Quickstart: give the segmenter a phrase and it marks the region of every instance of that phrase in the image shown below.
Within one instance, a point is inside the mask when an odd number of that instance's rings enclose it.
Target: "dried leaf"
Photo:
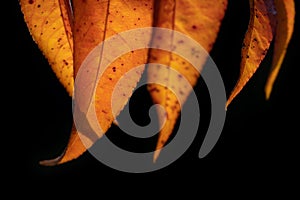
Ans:
[[[180,113],[181,107],[180,109],[179,99],[175,98],[177,94],[183,104],[190,93],[180,80],[184,77],[188,80],[191,85],[195,85],[199,76],[199,72],[187,61],[181,57],[173,53],[157,49],[152,49],[150,53],[149,62],[152,63],[158,63],[166,65],[179,72],[180,76],[169,73],[171,69],[157,66],[157,68],[149,68],[147,72],[148,76],[150,82],[154,82],[159,79],[165,81],[165,86],[157,84],[149,84],[148,88],[154,103],[162,105],[165,110],[164,116],[158,115],[161,126],[165,116],[166,118],[164,125],[159,134],[159,137],[154,155],[154,161],[156,160],[160,152],[160,150],[165,144],[172,133],[177,119]],[[227,5],[227,0],[194,1],[194,0],[170,0],[166,1],[157,1],[156,9],[155,26],[157,27],[166,28],[178,31],[191,37],[199,43],[205,50],[210,51],[217,36],[221,22],[224,16]],[[206,60],[201,60],[200,65],[204,64]],[[175,45],[177,41],[170,41]],[[155,38],[160,36],[154,35]],[[158,40],[155,42],[163,42]]]
[[[275,37],[274,51],[272,65],[270,73],[265,87],[265,91],[266,99],[269,99],[273,86],[285,56],[287,48],[291,38],[293,31],[294,27],[295,13],[295,9],[294,0],[275,0],[275,5],[277,12],[277,20],[278,22],[276,30]]]
[[[80,69],[82,62],[91,51],[104,40],[117,33],[136,28],[148,27],[152,26],[153,16],[153,0],[109,0],[91,1],[73,0],[74,14],[74,46],[75,50],[74,55],[75,71],[76,75]],[[118,102],[112,106],[112,93],[119,79],[130,70],[147,62],[148,49],[142,49],[140,50],[132,51],[116,59],[104,72],[98,83],[95,92],[95,99],[90,99],[90,96],[86,96],[80,97],[87,106],[87,110],[81,110],[81,112],[86,114],[89,109],[94,106],[99,124],[102,130],[101,132],[92,132],[97,134],[90,134],[89,131],[80,133],[85,137],[84,146],[78,133],[73,129],[71,138],[65,152],[58,158],[51,161],[42,162],[42,164],[51,165],[59,164],[73,159],[79,156],[83,153],[91,146],[109,129],[114,120],[113,111],[117,116],[126,104],[142,74],[143,70],[140,68],[136,70],[135,76],[127,77],[126,85],[122,85],[122,90],[118,96]],[[86,80],[79,86],[84,88],[94,84]],[[102,57],[94,63],[89,63],[98,67]],[[93,129],[95,121],[88,121],[88,123]],[[82,73],[90,73],[88,70]],[[92,77],[88,74],[87,78]]]
[[[67,0],[54,0],[50,1],[38,0],[20,0],[20,4],[24,17],[26,23],[34,41],[36,42],[39,48],[43,53],[47,59],[58,79],[66,89],[71,97],[73,90],[74,79],[73,74],[73,43],[71,27],[71,11]]]
[[[276,12],[273,0],[264,0],[266,1],[258,0],[250,0],[250,20],[247,31],[245,35],[241,55],[240,76],[232,92],[227,101],[226,108],[232,101],[240,92],[245,85],[253,75],[260,65],[261,61],[263,60],[269,48],[273,38],[274,31],[276,24]]]

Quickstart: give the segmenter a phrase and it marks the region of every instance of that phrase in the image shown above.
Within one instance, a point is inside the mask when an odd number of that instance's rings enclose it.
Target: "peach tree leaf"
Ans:
[[[169,68],[157,66],[157,68],[149,68],[147,71],[149,82],[154,82],[159,79],[164,81],[165,85],[163,86],[159,84],[149,84],[148,89],[152,98],[154,103],[159,104],[165,109],[165,113],[162,115],[158,114],[160,125],[164,122],[164,125],[160,131],[155,153],[154,154],[154,161],[157,159],[161,149],[166,143],[173,131],[176,122],[180,113],[181,108],[176,95],[179,95],[180,101],[183,104],[186,100],[190,92],[180,80],[184,78],[187,79],[191,86],[195,86],[200,74],[188,61],[176,54],[158,49],[153,49],[150,51],[149,62],[152,63],[158,63],[171,67]],[[178,31],[189,36],[199,43],[206,51],[210,51],[217,37],[218,32],[227,7],[227,0],[193,1],[195,0],[169,0],[167,1],[157,1],[155,13],[155,26]],[[169,70],[176,70],[181,76],[171,74]],[[157,38],[154,42],[160,43],[159,35],[152,36]],[[198,62],[202,66],[205,64],[206,58]],[[172,41],[174,38],[170,38],[170,43],[176,46],[176,41]],[[166,118],[164,121],[164,115]]]
[[[274,51],[273,55],[273,59],[270,73],[265,86],[265,91],[266,99],[269,99],[273,87],[274,81],[275,81],[278,74],[286,53],[287,48],[294,30],[295,10],[294,0],[275,0],[275,5],[277,12],[277,20],[278,22],[275,35]]]
[[[276,12],[273,0],[250,0],[250,20],[247,31],[244,38],[241,55],[240,74],[239,78],[227,101],[226,108],[232,101],[240,92],[249,80],[253,75],[260,65],[261,61],[264,59],[267,52],[273,39],[274,31],[276,24]]]
[[[81,89],[89,88],[95,91],[95,96],[84,95],[80,97],[80,102],[84,102],[80,112],[86,114],[89,126],[93,129],[98,122],[101,127],[101,131],[95,131],[91,135],[89,131],[76,132],[76,128],[72,130],[71,137],[66,149],[62,155],[55,159],[47,161],[42,161],[42,164],[49,165],[54,165],[63,163],[69,161],[78,157],[86,151],[90,147],[108,130],[115,119],[113,112],[118,115],[126,104],[139,80],[144,69],[137,69],[135,75],[128,77],[127,82],[121,86],[122,88],[119,93],[117,102],[112,108],[112,97],[114,89],[118,81],[129,71],[140,65],[144,65],[147,61],[148,49],[142,49],[129,52],[113,61],[104,71],[98,83],[91,82],[93,75],[89,75],[90,71],[88,70],[81,72],[86,74],[86,80],[82,80]],[[136,28],[151,27],[153,19],[153,0],[108,0],[91,1],[73,0],[74,28],[74,70],[77,75],[84,61],[91,51],[106,39],[118,33]],[[100,65],[102,59],[100,51],[99,58],[91,59],[95,61],[88,64],[93,68]],[[95,107],[96,119],[89,117],[89,110]],[[84,142],[81,140],[84,136]]]
[[[73,42],[71,26],[72,25],[71,12],[70,6],[67,0],[53,0],[49,1],[39,0],[20,0],[20,5],[25,21],[33,39],[37,44],[39,48],[47,59],[57,77],[67,91],[70,96],[72,95],[73,91],[74,78],[73,73]]]

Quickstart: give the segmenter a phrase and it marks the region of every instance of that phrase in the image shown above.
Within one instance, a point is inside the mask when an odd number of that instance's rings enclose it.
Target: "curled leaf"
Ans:
[[[285,56],[287,48],[291,38],[293,31],[294,27],[295,13],[295,9],[294,0],[275,0],[275,5],[277,12],[277,20],[278,22],[276,30],[275,37],[274,49],[272,65],[270,73],[267,82],[265,86],[265,91],[266,99],[269,99],[273,86]]]
[[[240,74],[239,78],[236,84],[227,101],[226,106],[227,107],[237,95],[238,95],[245,85],[253,75],[260,65],[261,62],[264,58],[268,50],[273,39],[274,31],[276,24],[276,12],[273,0],[264,0],[266,1],[258,0],[250,0],[250,20],[247,31],[244,38],[241,55]]]

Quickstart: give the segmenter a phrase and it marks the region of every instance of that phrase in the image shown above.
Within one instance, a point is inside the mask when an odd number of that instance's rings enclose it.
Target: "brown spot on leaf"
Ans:
[[[63,60],[64,64],[66,65],[70,64],[65,60]]]
[[[153,60],[157,60],[157,57],[152,55],[151,56],[152,61]]]
[[[173,105],[171,108],[172,111],[174,112],[176,109],[177,108],[176,105]]]
[[[150,89],[149,92],[155,92],[153,91],[158,92],[159,92],[161,91],[157,88],[154,87]]]

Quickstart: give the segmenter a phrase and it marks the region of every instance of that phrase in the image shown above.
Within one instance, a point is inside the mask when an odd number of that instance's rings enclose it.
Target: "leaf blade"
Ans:
[[[71,134],[69,140],[68,145],[65,149],[61,155],[53,159],[45,160],[40,161],[39,164],[45,166],[54,166],[58,164],[64,163],[74,159],[78,157],[78,155],[82,155],[85,150],[85,145],[84,145],[79,137],[77,137],[77,130],[75,126],[73,125],[71,132]],[[64,155],[68,155],[69,156],[64,156]]]
[[[152,24],[153,0],[132,1],[130,0],[111,0],[89,1],[73,0],[74,12],[74,59],[75,75],[79,72],[82,63],[91,51],[103,41],[117,33],[135,28],[150,27]],[[136,71],[136,75],[128,79],[127,84],[123,86],[122,95],[119,96],[117,104],[112,107],[111,103],[112,93],[119,79],[127,72],[135,67],[146,63],[147,59],[148,49],[141,49],[123,55],[115,60],[104,72],[102,76],[99,80],[98,85],[92,86],[95,91],[95,98],[89,96],[82,99],[88,110],[94,106],[96,114],[96,121],[87,117],[88,122],[86,124],[89,130],[79,132],[73,129],[68,144],[64,153],[56,159],[42,162],[42,164],[49,164],[53,165],[65,163],[80,156],[90,147],[108,130],[115,119],[113,113],[113,109],[116,116],[120,113],[130,97],[133,89],[136,85],[141,76],[142,72],[140,69]],[[99,123],[102,129],[100,133],[94,130],[94,123]],[[79,110],[85,115],[89,115],[87,110]],[[101,57],[96,63],[91,63],[98,66],[101,61]],[[88,85],[82,85],[79,87],[85,87]],[[83,136],[85,141],[82,141]],[[90,130],[93,129],[91,134]]]
[[[240,75],[238,80],[228,99],[226,103],[226,109],[232,101],[240,92],[246,84],[254,74],[258,68],[262,60],[264,59],[267,52],[273,39],[273,37],[276,20],[275,16],[276,12],[273,0],[260,1],[258,0],[250,0],[250,19],[247,31],[244,38],[242,50],[241,54]]]
[[[275,39],[274,50],[272,64],[270,73],[265,86],[265,91],[266,99],[269,99],[271,94],[272,89],[279,72],[286,53],[288,46],[289,43],[293,33],[295,16],[295,9],[294,0],[275,0],[275,6],[278,14],[277,15],[278,22],[276,30]]]
[[[201,44],[206,51],[210,51],[217,36],[221,22],[224,16],[227,5],[227,1],[218,0],[208,1],[182,1],[184,0],[174,1],[159,1],[158,9],[157,24],[155,26],[175,30],[188,35]],[[158,115],[160,124],[161,126],[164,121],[164,116],[166,116],[166,120],[164,125],[160,132],[154,156],[154,161],[158,158],[161,148],[165,145],[173,130],[180,112],[180,108],[179,101],[176,97],[175,92],[179,97],[181,102],[184,103],[188,96],[190,91],[180,85],[177,75],[170,75],[168,68],[149,68],[147,72],[150,82],[160,79],[165,81],[167,87],[156,84],[149,84],[148,89],[153,100],[153,102],[163,106],[166,112],[165,114]],[[199,72],[191,64],[181,57],[175,54],[156,49],[150,51],[149,62],[164,64],[177,71],[193,86],[195,85],[199,76]],[[206,60],[201,60],[200,69],[204,64]]]
[[[73,42],[71,26],[72,22],[71,15],[71,11],[68,3],[64,0],[45,1],[39,0],[20,0],[20,4],[23,15],[28,28],[33,39],[48,61],[52,69],[61,83],[65,88],[70,96],[72,96],[74,84],[73,67]]]

